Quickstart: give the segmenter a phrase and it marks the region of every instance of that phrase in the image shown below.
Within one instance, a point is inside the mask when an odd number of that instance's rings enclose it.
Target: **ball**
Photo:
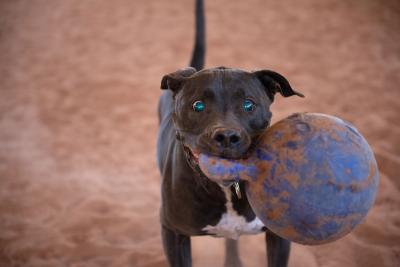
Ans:
[[[281,120],[266,130],[252,154],[248,159],[238,160],[230,160],[202,154],[199,157],[199,165],[202,171],[211,179],[218,182],[229,180],[246,180],[245,187],[248,200],[256,215],[270,231],[288,240],[303,244],[313,245],[326,243],[339,239],[350,232],[363,221],[374,202],[378,185],[378,171],[377,164],[372,151],[366,140],[351,124],[336,117],[323,114],[309,113],[298,113]]]

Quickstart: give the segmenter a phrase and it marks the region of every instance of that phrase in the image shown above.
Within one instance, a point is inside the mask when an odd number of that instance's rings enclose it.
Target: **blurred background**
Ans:
[[[160,179],[155,160],[155,147],[158,125],[156,112],[161,76],[188,64],[193,43],[194,1],[104,0],[32,1],[2,0],[0,4],[0,266],[28,266],[37,267],[60,266],[86,267],[93,266],[134,266],[159,267],[166,265],[161,245],[158,216],[160,201]],[[338,116],[352,122],[368,140],[376,153],[381,172],[380,190],[375,205],[364,223],[348,236],[331,244],[313,247],[293,245],[290,267],[345,266],[400,266],[400,2],[396,0],[281,0],[250,0],[244,1],[206,0],[207,38],[207,66],[226,66],[253,70],[267,68],[277,71],[286,76],[295,88],[306,95],[306,99],[277,97],[272,108],[275,121],[299,111],[321,112]],[[223,266],[223,239],[202,237],[193,239],[194,266]],[[241,255],[247,267],[266,266],[264,235],[241,237]]]

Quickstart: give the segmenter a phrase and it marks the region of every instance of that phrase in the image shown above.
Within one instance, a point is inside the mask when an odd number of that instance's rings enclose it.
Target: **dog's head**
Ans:
[[[281,74],[268,70],[264,70],[253,72],[247,72],[242,70],[220,67],[218,68],[206,69],[198,72],[193,68],[185,68],[164,76],[161,83],[161,88],[172,90],[174,98],[174,110],[173,117],[176,128],[185,147],[191,151],[193,157],[197,158],[198,153],[204,153],[227,158],[241,158],[246,157],[247,153],[264,129],[269,126],[271,118],[270,106],[274,99],[274,94],[279,93],[286,98],[293,95],[304,96],[292,89],[289,83]]]

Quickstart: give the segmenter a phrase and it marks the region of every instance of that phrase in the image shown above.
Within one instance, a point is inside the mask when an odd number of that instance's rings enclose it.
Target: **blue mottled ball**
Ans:
[[[218,158],[200,154],[199,163],[202,171],[215,181],[227,179],[241,179],[246,180],[246,193],[251,206],[256,214],[269,230],[284,238],[298,243],[311,245],[327,243],[338,239],[350,232],[363,221],[374,202],[378,186],[378,171],[377,164],[372,151],[366,140],[351,124],[336,117],[313,113],[298,113],[276,123],[265,132],[259,145],[249,159],[236,161]]]

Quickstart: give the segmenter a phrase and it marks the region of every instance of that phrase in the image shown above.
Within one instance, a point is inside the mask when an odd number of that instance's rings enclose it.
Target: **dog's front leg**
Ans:
[[[168,262],[171,267],[192,267],[191,250],[191,246],[190,237],[183,235],[177,233],[169,229],[162,225],[162,238],[164,250],[167,257]]]
[[[280,237],[269,231],[267,231],[266,234],[267,253],[267,257],[268,267],[286,267],[288,263],[290,251],[290,241],[284,239]]]

